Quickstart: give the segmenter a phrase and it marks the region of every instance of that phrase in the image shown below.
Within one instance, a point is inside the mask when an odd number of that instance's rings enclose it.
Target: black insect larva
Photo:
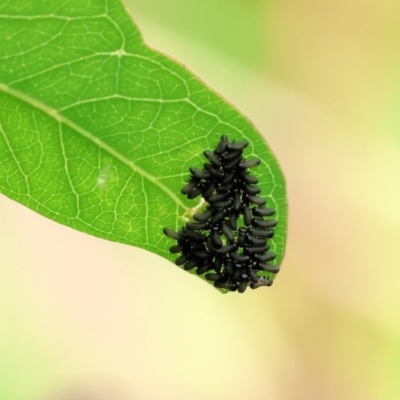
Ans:
[[[231,190],[235,187],[235,183],[233,182],[228,182],[230,183],[220,185],[217,189],[218,194],[219,193],[223,193],[227,192]]]
[[[249,144],[248,141],[243,141],[241,142],[235,142],[229,143],[227,147],[228,147],[229,150],[241,150],[245,149],[248,145]]]
[[[229,217],[229,226],[232,230],[236,231],[237,229],[237,222],[238,214],[236,212],[232,212]]]
[[[264,253],[268,250],[269,246],[260,246],[256,247],[246,247],[245,250],[246,254],[260,254]]]
[[[205,150],[203,153],[206,158],[213,164],[218,167],[222,166],[221,165],[221,162],[219,158],[215,153],[208,150]]]
[[[209,223],[207,222],[187,222],[186,225],[187,228],[191,230],[203,230],[209,228]]]
[[[254,167],[259,165],[261,161],[260,159],[256,158],[254,159],[252,159],[244,161],[239,164],[239,167],[245,169]]]
[[[215,271],[215,272],[220,273],[222,268],[222,264],[220,259],[219,258],[215,258],[217,259],[214,259],[213,264],[212,266]]]
[[[237,245],[234,243],[230,244],[227,244],[223,246],[217,250],[217,253],[223,255],[221,254],[226,254],[236,250],[237,249]]]
[[[179,240],[180,239],[184,237],[179,233],[173,230],[168,228],[164,228],[163,231],[164,235],[175,240]]]
[[[247,183],[248,184],[256,184],[258,183],[258,179],[255,177],[247,173],[244,173],[240,176],[242,176],[243,181]]]
[[[238,159],[234,159],[229,162],[225,164],[224,168],[228,171],[233,169],[234,168],[241,162],[241,158],[236,158]]]
[[[224,208],[229,207],[232,203],[232,199],[226,199],[228,200],[224,200],[212,203],[212,206],[215,208]]]
[[[180,256],[175,260],[175,264],[179,266],[185,264],[187,260],[187,256],[186,255],[182,255]]]
[[[238,286],[238,292],[240,293],[244,293],[247,287],[248,283],[246,280],[242,280],[242,282],[241,280]]]
[[[206,263],[202,265],[198,267],[197,266],[196,274],[201,275],[208,271],[209,269],[210,271],[210,265]]]
[[[232,210],[235,210],[233,211],[238,212],[240,209],[242,204],[241,202],[241,198],[240,193],[239,191],[235,191],[233,195],[232,204]]]
[[[228,260],[225,264],[224,272],[229,276],[231,276],[233,273],[233,264],[232,262]]]
[[[246,226],[250,226],[252,223],[252,214],[250,209],[246,206],[244,206],[243,209],[243,217],[244,223]]]
[[[206,186],[202,192],[202,196],[206,199],[210,196],[212,195],[215,190],[217,186],[216,183],[212,182],[211,182]]]
[[[217,146],[215,150],[214,151],[215,154],[219,155],[223,153],[226,149],[228,144],[229,143],[226,135],[222,135],[220,141]]]
[[[217,248],[221,248],[223,244],[223,243],[217,229],[213,229],[213,230],[211,233],[210,237],[214,246]]]
[[[225,163],[229,162],[230,160],[239,159],[242,157],[243,152],[241,151],[232,151],[232,152],[224,154],[222,157]]]
[[[198,265],[198,261],[192,259],[188,261],[184,264],[184,270],[188,271],[192,269]]]
[[[243,227],[239,228],[237,244],[240,247],[244,247],[246,243],[247,229]]]
[[[223,178],[224,174],[224,173],[210,164],[204,164],[204,166],[209,173],[215,177],[219,179]]]
[[[224,185],[232,182],[236,175],[236,173],[235,171],[231,171],[231,172],[225,174],[224,178],[222,179],[221,184]]]
[[[252,195],[256,195],[260,193],[261,191],[261,189],[259,187],[255,186],[245,185],[244,189],[247,194]]]
[[[196,187],[190,191],[187,195],[188,199],[193,199],[197,197],[202,194],[201,188],[197,187]]]
[[[251,228],[249,228],[249,232],[251,235],[268,238],[272,238],[274,234],[273,230],[266,230]]]
[[[251,222],[253,227],[258,228],[272,228],[276,226],[277,225],[277,221],[275,220],[263,220],[253,219]]]
[[[179,253],[183,250],[183,247],[180,245],[174,245],[169,248],[170,253],[174,254]]]
[[[255,255],[255,259],[258,261],[266,262],[274,260],[276,258],[276,254],[272,253],[268,253],[262,254],[260,253]]]
[[[222,233],[223,233],[227,240],[227,241],[231,243],[234,242],[235,237],[234,236],[233,232],[229,226],[225,223],[224,222],[221,226]]]
[[[205,251],[194,251],[193,253],[195,257],[196,258],[200,260],[207,260],[212,258],[212,254],[209,253]]]
[[[227,195],[226,193],[221,193],[219,194],[214,194],[210,196],[207,200],[207,202],[212,203],[218,202],[223,200],[226,199]]]
[[[231,282],[223,281],[216,281],[215,283],[214,281],[214,286],[218,288],[220,288],[227,289],[232,291],[236,291],[237,287],[237,284]]]
[[[210,221],[211,224],[215,224],[221,221],[226,216],[226,212],[225,208],[214,213]]]
[[[209,237],[206,242],[207,249],[212,253],[215,254],[218,250],[214,245],[210,237]]]
[[[210,177],[210,173],[206,170],[201,170],[194,167],[190,167],[189,169],[193,177],[200,179],[206,179]]]
[[[185,195],[189,194],[198,184],[200,181],[199,179],[195,178],[191,178],[186,185],[182,188],[181,193]]]
[[[258,206],[262,206],[266,204],[266,200],[261,197],[257,196],[246,195],[245,198],[250,202]]]
[[[262,217],[263,216],[271,216],[275,214],[275,210],[267,208],[261,208],[257,207],[252,209],[252,212],[254,216]]]
[[[204,222],[210,219],[213,213],[213,210],[211,209],[207,209],[207,210],[201,213],[198,213],[193,215],[193,219],[199,222]]]
[[[185,232],[186,236],[193,239],[197,241],[201,241],[203,242],[207,239],[205,235],[202,234],[195,231],[189,230],[191,229],[186,229]]]
[[[267,239],[268,238],[257,238],[249,235],[247,238],[247,242],[251,245],[256,246],[264,246],[268,247],[267,248],[266,252],[270,247],[269,245],[266,245]]]
[[[238,281],[240,278],[242,274],[242,265],[238,264],[235,264],[235,266],[232,276],[231,274],[231,279],[234,281]]]
[[[273,273],[278,273],[279,271],[279,267],[277,266],[272,265],[268,264],[259,264],[260,268],[262,268],[262,270]]]
[[[253,268],[249,267],[251,268],[248,268],[248,272],[250,279],[252,282],[253,283],[257,283],[259,279],[259,277]]]
[[[216,281],[222,277],[221,274],[217,273],[207,273],[205,276],[206,279],[210,281]]]
[[[235,252],[231,252],[233,253],[230,253],[231,258],[235,261],[242,262],[248,262],[250,258],[248,255],[240,254]]]

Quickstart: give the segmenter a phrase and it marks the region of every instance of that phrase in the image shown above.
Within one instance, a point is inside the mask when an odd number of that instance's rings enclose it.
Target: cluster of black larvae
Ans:
[[[194,222],[188,222],[178,233],[165,227],[164,234],[178,242],[170,248],[170,252],[175,254],[182,253],[174,262],[188,271],[195,268],[198,275],[205,274],[206,279],[213,282],[215,287],[243,293],[249,285],[253,289],[263,286],[270,286],[272,282],[258,272],[278,273],[279,267],[267,263],[275,259],[276,255],[269,251],[268,239],[274,236],[274,228],[277,224],[276,220],[264,218],[274,215],[275,211],[266,207],[266,201],[257,195],[262,191],[257,185],[258,179],[250,174],[248,169],[260,164],[260,160],[255,158],[247,160],[243,157],[243,150],[248,146],[248,142],[230,142],[224,134],[214,151],[204,150],[204,155],[209,162],[204,164],[204,169],[190,168],[191,177],[181,192],[191,199],[201,195],[208,204],[202,211],[193,215]]]

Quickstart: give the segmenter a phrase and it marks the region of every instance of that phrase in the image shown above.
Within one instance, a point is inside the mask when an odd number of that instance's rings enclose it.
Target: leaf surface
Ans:
[[[277,264],[282,262],[286,232],[286,207],[284,179],[276,160],[263,139],[247,119],[181,65],[145,45],[138,30],[124,6],[119,0],[62,1],[42,0],[14,0],[0,3],[0,189],[2,193],[52,220],[98,237],[147,249],[170,260],[176,258],[167,251],[172,241],[162,235],[162,227],[178,229],[199,201],[187,199],[179,193],[187,178],[189,166],[203,166],[202,150],[214,148],[222,133],[235,140],[247,139],[250,143],[245,156],[257,156],[263,161],[255,173],[259,178],[263,196],[267,198],[269,206],[277,209],[278,226],[271,247],[277,254]]]

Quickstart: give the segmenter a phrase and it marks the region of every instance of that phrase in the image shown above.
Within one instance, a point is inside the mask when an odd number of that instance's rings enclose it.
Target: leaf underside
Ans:
[[[257,156],[263,161],[254,173],[259,179],[263,197],[267,199],[268,206],[276,209],[278,224],[270,249],[277,254],[276,264],[280,265],[284,254],[287,210],[284,179],[276,160],[261,136],[247,119],[181,65],[146,46],[125,7],[119,0],[70,0],[59,2],[48,0],[14,0],[0,3],[0,172],[0,191],[8,197],[57,222],[98,237],[143,248],[173,261],[176,257],[167,251],[172,242],[162,234],[162,227],[169,227],[178,230],[200,200],[187,200],[180,192],[187,179],[189,166],[201,167],[204,162],[202,150],[214,148],[223,133],[233,140],[246,140],[250,142],[245,156]]]

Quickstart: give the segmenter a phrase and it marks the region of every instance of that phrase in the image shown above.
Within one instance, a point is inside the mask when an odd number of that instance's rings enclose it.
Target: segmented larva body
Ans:
[[[214,151],[206,150],[203,153],[208,162],[200,169],[193,167],[189,170],[191,175],[186,185],[182,188],[181,193],[192,199],[202,196],[207,203],[206,207],[193,215],[193,221],[188,222],[179,232],[164,227],[164,234],[177,242],[169,248],[171,253],[179,255],[174,262],[188,271],[196,268],[197,275],[202,275],[217,288],[243,293],[249,286],[253,289],[263,286],[271,286],[273,281],[259,273],[277,274],[280,266],[270,264],[277,256],[269,250],[268,240],[273,237],[277,221],[269,218],[275,214],[274,210],[266,207],[266,200],[260,196],[261,190],[257,185],[258,179],[249,173],[248,168],[254,168],[260,164],[260,160],[256,158],[246,160],[242,153],[248,145],[248,141],[230,142],[224,134]]]

